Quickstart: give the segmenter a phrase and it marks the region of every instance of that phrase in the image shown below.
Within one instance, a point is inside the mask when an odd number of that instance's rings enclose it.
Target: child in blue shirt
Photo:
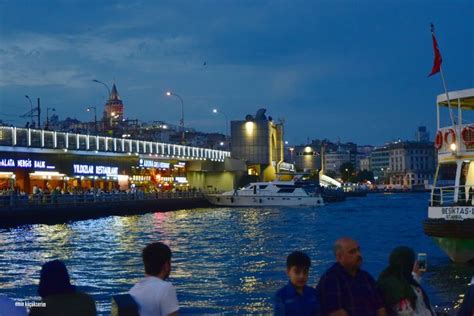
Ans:
[[[288,284],[284,287],[277,291],[274,301],[274,315],[277,316],[287,315],[310,316],[314,316],[319,315],[319,302],[314,288],[306,286],[308,278],[311,261],[308,255],[300,251],[296,251],[287,256],[287,263],[286,272],[289,278]]]

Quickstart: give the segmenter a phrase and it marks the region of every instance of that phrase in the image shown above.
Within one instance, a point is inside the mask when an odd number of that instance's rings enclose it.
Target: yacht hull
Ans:
[[[323,206],[324,204],[322,197],[318,196],[313,197],[303,196],[300,197],[296,196],[281,197],[283,196],[239,196],[216,194],[206,195],[206,198],[211,204],[219,206],[225,206],[242,207],[246,206],[255,207],[284,206],[311,206],[309,207]]]

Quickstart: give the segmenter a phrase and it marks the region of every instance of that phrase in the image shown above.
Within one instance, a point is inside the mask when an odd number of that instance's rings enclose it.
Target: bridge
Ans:
[[[166,159],[178,159],[187,161],[196,160],[205,160],[223,162],[226,158],[231,156],[229,151],[218,150],[198,147],[159,142],[139,140],[127,138],[119,138],[85,134],[51,131],[40,129],[22,128],[6,126],[0,126],[0,151],[17,151],[24,150],[56,153],[61,152],[70,152],[76,154],[84,154],[91,155],[96,154],[117,156],[130,155],[147,155],[151,157]]]

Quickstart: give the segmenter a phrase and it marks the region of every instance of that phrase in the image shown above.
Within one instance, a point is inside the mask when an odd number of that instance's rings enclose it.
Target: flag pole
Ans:
[[[447,99],[448,107],[450,114],[451,122],[454,129],[455,127],[455,123],[453,111],[452,112],[451,105],[449,95],[446,84],[444,76],[444,73],[441,65],[440,63],[439,68],[440,72],[444,89],[445,91],[446,97]],[[434,29],[434,25],[432,23],[431,26],[431,32],[433,37],[435,37]]]
[[[454,129],[455,126],[455,123],[453,111],[452,111],[450,102],[449,93],[447,89],[447,87],[445,81],[444,74],[441,66],[440,68],[440,72],[442,80],[443,85],[445,92],[447,100],[448,106],[450,113],[451,121]]]

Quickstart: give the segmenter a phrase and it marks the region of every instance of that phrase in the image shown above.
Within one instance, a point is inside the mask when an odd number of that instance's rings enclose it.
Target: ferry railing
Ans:
[[[470,189],[474,189],[474,186],[469,186],[464,185],[462,186],[456,186],[434,187],[432,190],[430,202],[430,206],[444,206],[467,205],[474,205],[474,190],[472,193]],[[456,192],[459,198],[455,199]],[[468,191],[466,194],[466,189]]]
[[[26,195],[8,194],[0,195],[0,208],[22,206],[45,205],[60,205],[83,204],[106,203],[114,202],[147,200],[176,199],[203,198],[203,193],[199,191],[184,191],[182,192],[155,192],[145,193],[141,192],[127,193],[94,193],[72,194],[36,194]]]

